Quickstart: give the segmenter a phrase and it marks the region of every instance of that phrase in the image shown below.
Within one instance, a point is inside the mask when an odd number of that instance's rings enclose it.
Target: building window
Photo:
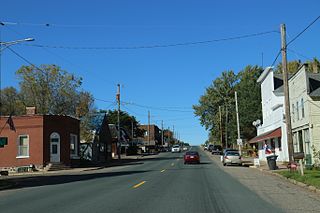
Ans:
[[[294,104],[292,104],[292,111],[291,109],[292,115],[292,121],[295,122],[295,111]]]
[[[296,110],[297,122],[300,118],[299,117],[299,103],[297,100],[296,105]]]
[[[78,154],[77,139],[77,135],[73,134],[71,134],[70,137],[70,155],[73,156],[77,156]]]
[[[282,150],[281,137],[278,137],[278,145],[279,151],[283,151]]]
[[[271,140],[271,146],[272,150],[275,150],[275,139],[273,137]]]
[[[309,133],[309,129],[305,129],[303,130],[304,132],[304,137],[306,153],[304,154],[311,154],[310,139]]]
[[[303,146],[303,139],[302,130],[301,130],[299,131],[298,132],[298,138],[299,148],[299,152],[304,152],[303,149],[304,151]]]
[[[18,137],[18,150],[17,157],[29,157],[29,136],[27,135],[22,135]]]
[[[304,107],[304,102],[302,97],[301,102],[301,106],[302,118],[306,117],[305,116]]]
[[[298,133],[296,132],[293,133],[293,138],[294,152],[298,152]]]

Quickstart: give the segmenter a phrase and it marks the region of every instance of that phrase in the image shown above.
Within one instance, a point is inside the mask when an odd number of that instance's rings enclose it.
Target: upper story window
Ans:
[[[295,108],[293,103],[292,105],[292,110],[291,108],[292,116],[292,121],[295,122]]]
[[[305,117],[304,106],[304,101],[302,97],[301,99],[301,109],[302,115],[301,115],[303,119]]]
[[[17,157],[29,157],[29,136],[27,135],[20,135],[18,138],[18,142],[17,146],[18,150]]]
[[[296,117],[298,121],[300,119],[299,114],[299,103],[297,100],[296,105]]]

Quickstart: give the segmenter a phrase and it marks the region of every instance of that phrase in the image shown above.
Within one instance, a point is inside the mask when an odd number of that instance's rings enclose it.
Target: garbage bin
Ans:
[[[278,156],[276,155],[273,155],[265,157],[267,158],[268,165],[270,170],[275,170],[277,169],[276,160]]]

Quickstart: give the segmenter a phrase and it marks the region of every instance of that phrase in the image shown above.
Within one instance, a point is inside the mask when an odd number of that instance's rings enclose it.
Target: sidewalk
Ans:
[[[119,166],[123,166],[133,164],[142,159],[147,157],[145,157],[141,155],[134,155],[130,156],[122,155],[120,160],[116,159],[112,159],[112,161],[107,163],[93,164],[85,166],[79,167],[71,167],[67,169],[52,171],[41,171],[27,172],[15,173],[11,173],[10,172],[8,176],[0,176],[0,180],[3,179],[7,179],[11,177],[33,176],[48,175],[52,174],[67,173],[85,172],[86,171],[96,170],[104,168],[114,167]]]

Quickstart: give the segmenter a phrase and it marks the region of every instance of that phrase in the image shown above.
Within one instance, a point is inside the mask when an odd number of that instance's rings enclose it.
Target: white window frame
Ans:
[[[301,113],[302,113],[301,117],[304,118],[305,116],[304,104],[304,100],[305,99],[301,98]]]
[[[17,141],[17,154],[16,158],[29,158],[30,156],[30,140],[29,135],[19,135]],[[20,151],[21,147],[24,147],[20,145],[21,139],[22,137],[26,137],[28,141],[27,150],[27,155],[21,155]]]
[[[77,141],[78,139],[78,135],[74,134],[70,134],[70,158],[75,159],[75,158],[79,158],[78,151],[79,149]],[[72,145],[74,145],[74,149],[72,149]],[[71,152],[74,150],[74,153]]]

